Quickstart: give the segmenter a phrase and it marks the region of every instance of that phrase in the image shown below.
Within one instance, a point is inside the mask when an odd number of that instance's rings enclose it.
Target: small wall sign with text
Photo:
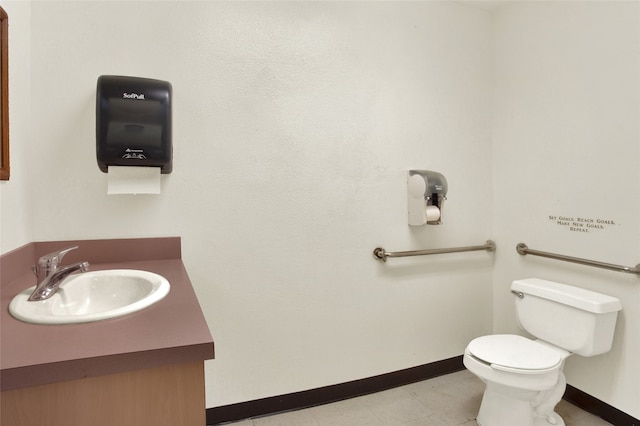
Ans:
[[[557,225],[565,228],[573,232],[590,232],[606,230],[619,224],[610,219],[596,218],[590,218],[549,215],[547,220]]]

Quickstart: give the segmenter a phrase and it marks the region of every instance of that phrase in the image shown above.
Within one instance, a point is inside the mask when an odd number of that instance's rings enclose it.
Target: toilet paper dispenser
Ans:
[[[448,188],[446,179],[441,173],[425,170],[409,170],[407,182],[408,202],[408,224],[412,226],[419,226],[427,224],[432,225],[438,225],[442,223],[442,211]]]
[[[169,82],[152,79],[134,77],[103,75],[98,78],[96,102],[96,152],[98,165],[102,172],[107,173],[109,166],[137,166],[160,168],[162,174],[172,173],[172,148],[171,107],[172,87]]]

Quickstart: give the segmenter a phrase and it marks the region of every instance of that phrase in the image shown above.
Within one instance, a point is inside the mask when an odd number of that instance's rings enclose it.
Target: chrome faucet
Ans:
[[[35,301],[45,300],[55,294],[62,282],[71,274],[75,272],[86,272],[89,268],[89,263],[85,261],[76,263],[60,268],[60,263],[65,254],[72,250],[77,249],[79,246],[74,246],[42,256],[39,260],[37,265],[32,265],[32,269],[37,278],[37,284],[35,289],[28,300]]]

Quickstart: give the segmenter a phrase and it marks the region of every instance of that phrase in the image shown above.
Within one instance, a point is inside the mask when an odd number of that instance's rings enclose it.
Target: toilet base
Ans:
[[[552,412],[554,424],[548,421],[547,417],[534,417],[532,421],[531,426],[567,426],[561,416],[554,412]],[[488,423],[485,424],[480,418],[480,414],[476,420],[478,426],[494,426],[494,424]],[[512,426],[512,423],[503,423],[502,425]],[[502,424],[495,424],[498,426]]]
[[[535,391],[517,389],[489,382],[485,390],[479,412],[476,420],[479,426],[565,426],[563,418],[553,411],[549,410],[547,415],[538,416],[532,403],[540,393]]]
[[[534,420],[534,426],[551,426],[549,425],[558,426],[566,426],[564,421],[561,416],[554,412],[552,414],[553,418],[551,420],[556,422],[554,424],[545,417],[535,417]]]

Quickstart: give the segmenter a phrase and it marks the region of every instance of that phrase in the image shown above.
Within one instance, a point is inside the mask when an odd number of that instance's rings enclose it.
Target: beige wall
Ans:
[[[371,255],[377,244],[392,250],[479,244],[491,237],[490,136],[490,21],[487,13],[453,3],[157,2],[32,2],[32,116],[34,123],[33,181],[38,183],[38,203],[50,208],[34,208],[34,236],[39,240],[74,238],[179,235],[183,238],[184,258],[216,342],[217,359],[207,365],[207,403],[209,407],[323,386],[375,375],[459,355],[473,336],[491,331],[491,257],[487,252],[381,265]],[[174,173],[163,178],[161,196],[106,196],[106,179],[95,163],[94,109],[96,79],[103,73],[169,79],[174,89]],[[451,189],[444,215],[447,226],[409,229],[406,217],[406,171],[411,168],[434,169],[446,175]]]
[[[4,8],[9,17],[9,75],[10,143],[10,156],[11,174],[10,181],[0,181],[0,254],[32,241],[34,237],[31,197],[31,172],[32,167],[30,151],[33,147],[32,132],[33,122],[30,114],[31,102],[31,52],[31,1],[2,1],[0,5]]]
[[[493,131],[494,215],[498,250],[494,278],[494,328],[497,333],[517,331],[509,286],[513,279],[534,276],[576,285],[620,298],[623,304],[611,353],[592,358],[570,357],[564,371],[570,384],[634,416],[639,418],[640,372],[637,362],[640,357],[640,280],[637,276],[586,267],[531,256],[521,257],[514,252],[516,244],[523,241],[531,248],[633,267],[640,261],[640,2],[529,2],[497,10],[494,17],[496,64]],[[585,226],[573,225],[579,218],[590,219],[595,223],[582,222]],[[559,217],[573,218],[567,227]]]

